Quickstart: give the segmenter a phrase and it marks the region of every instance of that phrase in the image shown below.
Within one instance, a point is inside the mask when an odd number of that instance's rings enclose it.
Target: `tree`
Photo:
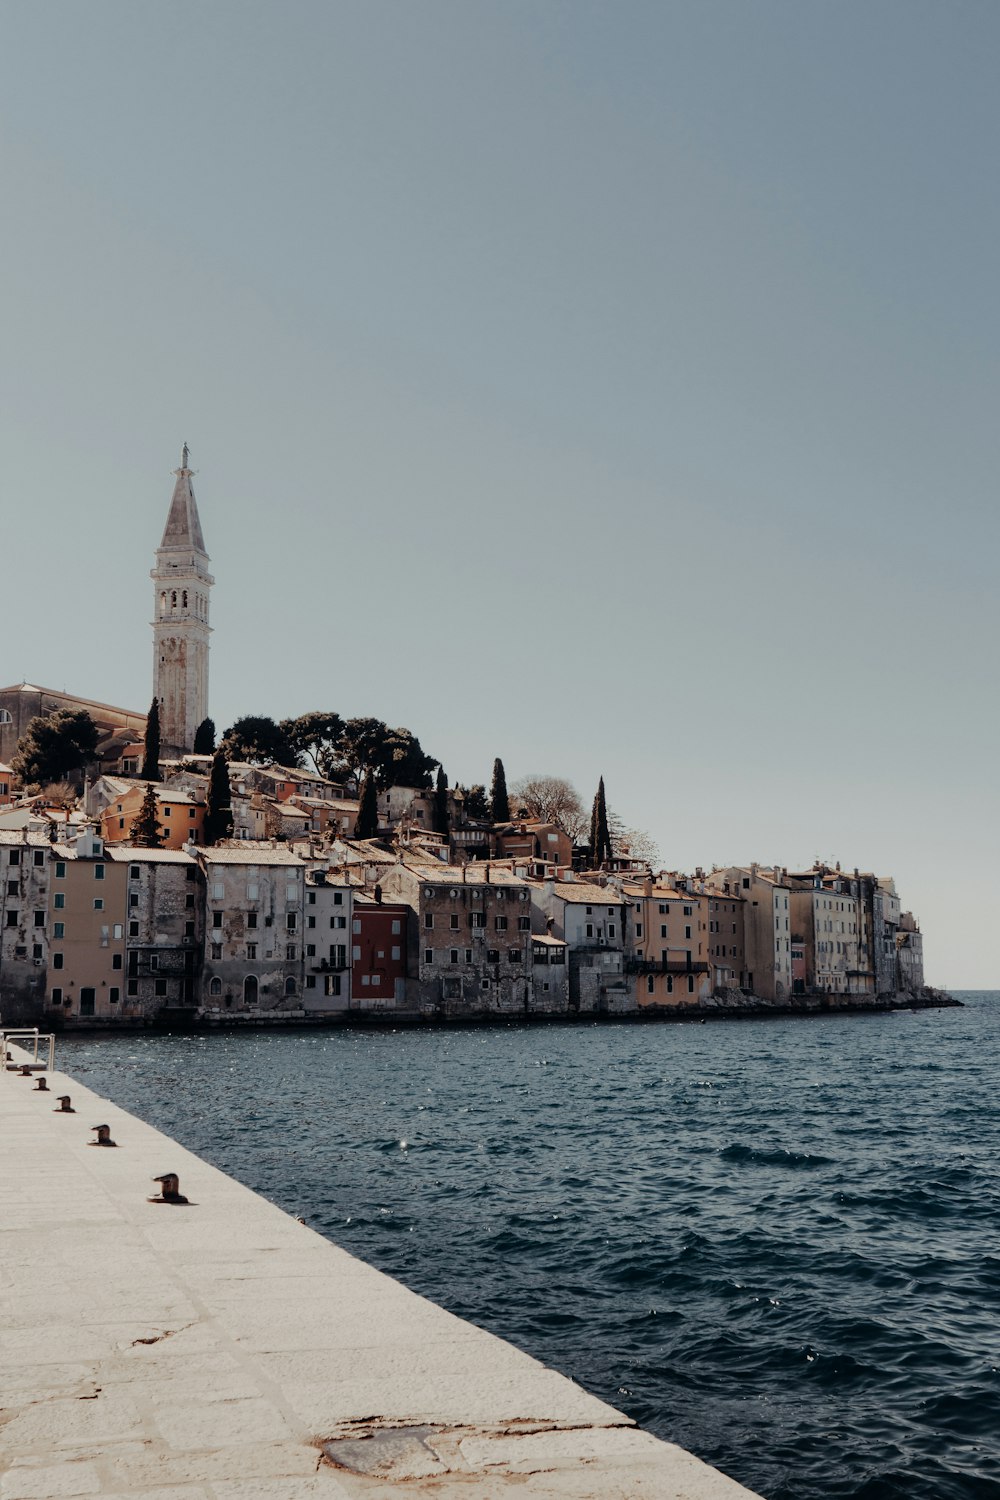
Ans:
[[[485,786],[478,784],[467,789],[464,794],[464,810],[467,817],[477,821],[487,822],[491,820],[490,805]]]
[[[155,784],[149,782],[138,814],[132,825],[131,834],[131,843],[146,848],[159,848],[163,842],[158,823],[158,804]]]
[[[424,788],[431,786],[431,773],[438,762],[424,753],[418,739],[406,728],[391,728],[375,718],[354,718],[345,722],[328,773],[336,779],[360,781],[364,773],[375,775],[379,791],[395,785],[403,785]]]
[[[659,850],[656,842],[649,833],[642,830],[626,828],[621,818],[616,815],[612,809],[608,811],[608,821],[613,853],[615,858],[639,860],[651,868],[659,862]]]
[[[354,834],[357,839],[373,839],[378,834],[378,816],[377,789],[374,775],[370,772],[365,774],[361,788],[359,813],[355,825]]]
[[[504,823],[510,821],[510,807],[503,763],[500,758],[496,758],[494,762],[490,798],[490,815],[493,823]]]
[[[161,738],[159,700],[154,696],[147,716],[144,739],[144,753],[141,771],[141,777],[149,782],[159,782],[161,778],[160,763]]]
[[[448,777],[440,765],[437,770],[434,800],[434,828],[437,833],[447,836],[449,829],[449,821]]]
[[[233,829],[233,820],[231,802],[231,790],[228,763],[224,749],[220,747],[214,754],[209,782],[204,830],[205,845],[214,845],[220,840],[231,836]]]
[[[40,786],[69,779],[79,781],[72,775],[94,758],[99,737],[98,728],[85,710],[62,710],[50,716],[38,716],[30,720],[12,759],[11,768],[23,786]]]
[[[609,830],[604,781],[602,775],[594,798],[591,819],[590,850],[590,861],[592,869],[600,869],[604,863],[613,857],[611,839]]]
[[[206,717],[196,729],[193,746],[193,753],[197,755],[213,755],[216,749],[216,727],[211,717]]]
[[[335,712],[314,711],[295,718],[283,720],[278,726],[301,761],[303,757],[309,760],[317,774],[329,778],[338,756],[338,748],[344,727],[341,717]]]
[[[295,768],[301,763],[299,755],[290,742],[285,728],[266,716],[244,716],[236,721],[225,733],[223,743],[228,759],[259,765],[277,764],[286,767]]]
[[[588,820],[581,799],[571,783],[563,778],[548,776],[522,777],[512,788],[512,807],[542,821],[551,823],[569,836],[574,843],[578,842],[587,830]]]

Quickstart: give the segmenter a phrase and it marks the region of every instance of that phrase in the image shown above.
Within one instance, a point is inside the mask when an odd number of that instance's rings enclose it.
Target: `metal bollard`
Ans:
[[[111,1127],[106,1124],[90,1127],[97,1133],[97,1139],[88,1143],[90,1145],[104,1147],[114,1147],[118,1144],[111,1139],[110,1131]]]
[[[76,1113],[71,1106],[71,1096],[68,1095],[58,1096],[58,1108],[52,1112]]]
[[[151,1197],[147,1200],[154,1203],[165,1203],[182,1205],[188,1204],[189,1200],[179,1192],[179,1178],[177,1174],[168,1173],[152,1178],[154,1182],[161,1184],[161,1193],[157,1196]]]

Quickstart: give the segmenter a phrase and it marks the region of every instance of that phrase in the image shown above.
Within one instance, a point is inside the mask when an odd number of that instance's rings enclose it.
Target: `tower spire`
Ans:
[[[162,539],[151,575],[154,582],[154,694],[160,705],[162,745],[168,755],[191,751],[196,729],[208,713],[209,593],[213,583],[192,484],[187,442],[182,447],[181,467],[174,471],[175,483]]]

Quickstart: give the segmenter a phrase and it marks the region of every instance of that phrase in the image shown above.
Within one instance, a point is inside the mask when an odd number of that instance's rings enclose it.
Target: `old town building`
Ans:
[[[550,935],[567,943],[569,1009],[578,1012],[618,1012],[630,1008],[630,996],[624,973],[624,902],[614,889],[567,877],[563,879],[548,878],[531,884],[532,922],[535,933]]]
[[[164,756],[193,750],[195,731],[208,715],[209,643],[209,597],[213,582],[191,480],[193,472],[188,466],[188,450],[185,444],[160,546],[150,575],[154,583],[154,694],[159,703],[161,746]]]

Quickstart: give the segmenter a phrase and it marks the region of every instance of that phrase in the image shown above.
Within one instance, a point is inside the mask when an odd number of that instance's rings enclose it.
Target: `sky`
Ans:
[[[928,980],[954,988],[996,987],[997,833],[998,298],[1000,9],[990,0],[603,0],[180,0],[145,6],[130,0],[0,0],[0,486],[0,681],[28,680],[143,711],[151,697],[151,568],[185,440],[214,575],[210,711],[221,730],[239,716],[330,709],[410,727],[455,783],[488,782],[496,755],[509,776],[563,774],[589,802],[602,774],[612,810],[655,838],[667,869],[757,861],[802,868],[816,858],[891,875],[924,929]]]

